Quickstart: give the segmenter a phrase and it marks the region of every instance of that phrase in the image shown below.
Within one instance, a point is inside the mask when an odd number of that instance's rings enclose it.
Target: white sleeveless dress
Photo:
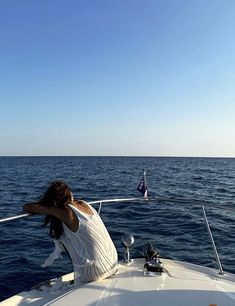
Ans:
[[[71,258],[74,268],[75,278],[75,282],[88,282],[106,278],[115,272],[118,259],[116,249],[104,224],[99,215],[93,207],[86,203],[92,211],[93,215],[89,215],[82,212],[71,204],[68,206],[73,210],[77,217],[79,222],[79,227],[77,231],[73,232],[63,223],[64,232],[59,239],[67,250]]]

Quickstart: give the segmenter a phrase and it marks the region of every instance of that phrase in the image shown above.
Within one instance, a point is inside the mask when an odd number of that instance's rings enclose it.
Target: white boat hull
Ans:
[[[52,281],[47,284],[39,285],[38,287],[27,292],[22,292],[2,302],[0,306],[29,305],[51,305],[58,306],[63,305],[74,306],[76,305],[83,306],[167,306],[234,306],[235,304],[235,275],[226,273],[221,276],[216,270],[183,262],[161,259],[167,272],[152,276],[146,276],[143,271],[144,259],[135,259],[131,265],[127,265],[123,263],[118,264],[118,272],[108,279],[89,283],[76,288],[70,282],[73,278],[73,272],[62,277],[62,281]]]

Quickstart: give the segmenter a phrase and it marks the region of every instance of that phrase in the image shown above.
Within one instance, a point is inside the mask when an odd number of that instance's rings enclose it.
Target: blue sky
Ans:
[[[159,1],[141,0],[111,0],[87,1],[43,0],[38,1],[0,0],[0,101],[1,105],[0,136],[0,155],[121,155],[182,156],[235,156],[235,0],[165,0]]]

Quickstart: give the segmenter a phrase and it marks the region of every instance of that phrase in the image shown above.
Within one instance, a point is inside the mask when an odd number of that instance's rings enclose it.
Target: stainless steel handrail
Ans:
[[[222,274],[223,276],[224,273],[220,259],[217,250],[213,237],[207,218],[205,210],[204,205],[201,205],[203,213],[204,220],[206,224],[207,228],[211,241],[213,247],[216,260],[219,270],[219,274]]]
[[[118,202],[135,201],[139,201],[144,200],[146,201],[148,199],[140,198],[123,198],[121,199],[113,199],[101,200],[88,202],[88,204],[92,205],[93,204],[100,204],[99,211],[100,214],[101,206],[104,203]],[[25,213],[23,214],[17,215],[0,219],[0,223],[2,223],[10,221],[27,217],[32,215],[33,214]]]

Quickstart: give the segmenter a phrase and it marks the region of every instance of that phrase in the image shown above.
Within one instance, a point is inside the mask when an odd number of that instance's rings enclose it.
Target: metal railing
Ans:
[[[224,273],[221,262],[219,256],[214,240],[207,218],[204,205],[201,205],[202,210],[204,219],[208,232],[212,245],[214,252],[215,257],[218,267],[219,271],[220,272],[218,273],[223,275]],[[99,204],[98,212],[100,215],[101,208],[103,203],[125,202],[136,201],[145,201],[149,199],[143,198],[124,198],[118,199],[110,199],[87,202],[91,205],[95,204]],[[33,214],[25,213],[23,214],[17,215],[0,219],[0,223],[2,223],[10,221],[27,217],[32,215]]]
[[[219,270],[219,274],[222,274],[223,276],[224,273],[221,263],[214,240],[209,224],[207,218],[205,210],[204,205],[201,205],[203,213],[204,220],[206,224],[207,228],[211,241],[214,251],[215,257]]]
[[[94,201],[89,202],[87,203],[91,205],[95,204],[99,204],[98,214],[99,213],[100,215],[101,208],[103,203],[121,202],[138,201],[145,201],[148,199],[142,198],[124,198],[120,199],[116,198],[118,199],[110,199]],[[23,214],[17,215],[0,219],[0,223],[2,223],[10,221],[27,217],[33,215],[29,213],[25,213]]]

